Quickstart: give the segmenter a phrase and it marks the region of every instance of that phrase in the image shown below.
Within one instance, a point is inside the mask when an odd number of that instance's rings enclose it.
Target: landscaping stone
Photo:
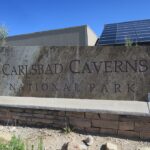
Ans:
[[[137,150],[150,150],[150,147],[139,147],[141,148],[137,148]]]
[[[107,144],[102,145],[101,150],[118,150],[118,149],[117,145],[110,142],[105,143]]]
[[[67,145],[67,150],[87,150],[87,146],[78,144],[77,142],[69,142]]]
[[[93,144],[94,140],[92,136],[88,136],[85,140],[83,140],[86,145],[91,146]]]
[[[4,132],[3,131],[1,135],[0,133],[0,141],[6,141],[6,142],[11,140],[12,136],[11,134]]]

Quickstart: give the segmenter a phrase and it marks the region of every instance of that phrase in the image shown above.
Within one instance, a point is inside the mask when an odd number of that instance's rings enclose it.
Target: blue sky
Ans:
[[[3,24],[7,26],[9,31],[9,35],[14,35],[46,30],[56,29],[87,24],[94,30],[97,35],[101,34],[104,24],[118,22],[134,20],[145,19],[150,19],[150,0],[0,0],[0,24]]]

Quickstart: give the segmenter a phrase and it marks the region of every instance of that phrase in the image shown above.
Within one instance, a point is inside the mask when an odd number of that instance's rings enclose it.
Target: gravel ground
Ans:
[[[87,139],[85,138],[89,135],[80,134],[72,132],[68,134],[65,134],[60,131],[60,130],[45,129],[32,128],[26,127],[22,127],[4,126],[0,126],[0,135],[4,137],[9,135],[13,135],[20,136],[24,141],[30,145],[34,143],[34,145],[38,145],[39,138],[42,137],[44,143],[45,149],[46,150],[61,150],[62,146],[66,143],[73,141],[83,144],[82,140]],[[100,150],[101,145],[107,142],[111,142],[118,145],[118,149],[121,150],[138,150],[139,147],[149,147],[150,150],[150,142],[135,141],[133,140],[123,139],[105,136],[91,136],[94,138],[94,142],[93,145],[89,146],[88,150]]]

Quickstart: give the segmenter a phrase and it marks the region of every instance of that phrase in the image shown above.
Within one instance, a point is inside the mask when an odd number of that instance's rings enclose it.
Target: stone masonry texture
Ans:
[[[76,131],[81,131],[86,133],[90,133],[100,135],[111,135],[126,138],[134,138],[142,140],[150,140],[150,117],[127,115],[105,114],[100,113],[82,112],[75,112],[50,110],[22,108],[12,108],[0,107],[0,123],[6,125],[28,126],[38,127],[42,127],[57,128],[61,129],[65,127],[71,127]]]
[[[80,46],[65,47],[61,46],[59,47],[41,46],[18,46],[14,47],[1,47],[0,50],[0,95],[11,96],[20,96],[43,97],[72,98],[89,99],[122,100],[128,100],[147,101],[148,95],[150,88],[149,84],[150,82],[150,46],[131,46],[133,47],[117,46],[92,47]],[[106,118],[105,114],[102,118]],[[115,118],[112,117],[114,121]]]

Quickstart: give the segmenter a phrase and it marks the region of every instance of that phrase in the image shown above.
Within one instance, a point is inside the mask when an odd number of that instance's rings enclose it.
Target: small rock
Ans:
[[[118,149],[116,144],[115,144],[108,142],[106,144],[102,145],[101,150],[117,150]]]
[[[8,133],[2,132],[4,133],[0,134],[0,137],[1,141],[10,141],[12,137],[12,135]]]
[[[67,150],[87,150],[87,146],[86,145],[82,145],[75,142],[69,142],[67,145]]]
[[[91,146],[93,144],[94,140],[92,136],[89,136],[84,140],[83,141],[86,145]]]
[[[10,128],[11,133],[12,132],[15,132],[16,131],[16,127],[14,127]]]
[[[3,130],[5,128],[2,126],[0,126],[0,130]]]

